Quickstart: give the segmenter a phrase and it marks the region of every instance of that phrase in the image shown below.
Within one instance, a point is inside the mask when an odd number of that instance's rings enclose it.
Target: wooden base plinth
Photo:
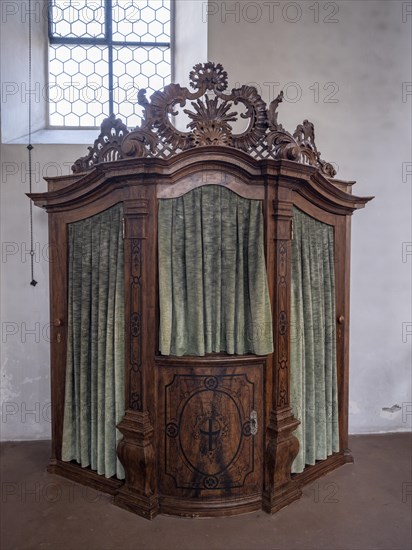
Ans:
[[[315,465],[307,466],[304,471],[298,474],[292,474],[292,479],[302,487],[329,473],[339,467],[345,464],[354,462],[354,460],[350,450],[348,448],[347,450],[338,452],[333,454],[326,459],[318,462]]]
[[[145,497],[132,491],[126,487],[122,487],[115,496],[113,501],[115,505],[134,513],[149,520],[153,519],[159,514],[159,506],[157,497],[154,496],[150,497]]]
[[[87,468],[83,468],[79,465],[58,460],[51,460],[47,469],[48,472],[114,496],[114,504],[149,520],[153,519],[159,514],[192,518],[223,517],[249,513],[262,509],[268,513],[273,514],[301,497],[303,487],[343,465],[354,461],[349,449],[334,454],[312,466],[307,466],[303,472],[298,474],[293,474],[290,482],[275,491],[224,500],[220,499],[213,500],[189,499],[165,496],[145,496],[137,493],[126,486],[123,481],[113,478],[108,479]]]
[[[106,478],[87,468],[83,468],[79,465],[72,463],[52,459],[47,468],[47,472],[67,478],[73,481],[111,495],[115,495],[123,484],[123,481],[115,478]]]
[[[169,497],[160,497],[160,513],[168,515],[192,518],[201,518],[224,517],[254,512],[261,509],[261,502],[262,498],[260,494],[245,497],[231,498],[226,500],[218,499],[214,500],[210,498],[206,501],[199,499],[184,499]]]
[[[280,488],[276,491],[271,493],[267,492],[263,494],[262,509],[266,512],[272,514],[278,511],[298,499],[302,496],[302,492],[299,485],[292,481],[284,487]]]

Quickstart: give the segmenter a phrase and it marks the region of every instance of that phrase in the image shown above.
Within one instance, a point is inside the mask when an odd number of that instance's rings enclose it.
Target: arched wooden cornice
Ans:
[[[87,173],[80,175],[74,180],[72,176],[53,178],[47,178],[51,191],[44,193],[34,193],[28,194],[36,205],[51,211],[73,209],[102,197],[116,189],[129,188],[150,183],[161,185],[172,185],[194,174],[201,172],[205,174],[204,182],[207,183],[207,172],[218,171],[237,178],[243,183],[252,186],[273,185],[277,182],[287,185],[315,204],[321,204],[325,209],[338,214],[348,214],[365,205],[373,197],[358,197],[344,191],[323,175],[314,167],[287,160],[256,160],[246,153],[223,146],[207,146],[183,152],[168,159],[152,158],[144,158],[113,161],[97,165]],[[129,195],[125,192],[124,199]]]

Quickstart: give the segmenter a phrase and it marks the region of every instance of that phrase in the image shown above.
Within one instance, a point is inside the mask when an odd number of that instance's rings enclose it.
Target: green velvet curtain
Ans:
[[[294,207],[293,226],[292,255],[291,313],[291,398],[294,414],[302,422],[295,433],[300,443],[300,451],[291,468],[294,473],[302,472],[306,465],[312,465],[339,450],[337,382],[336,352],[334,250],[334,235],[332,226],[317,221]]]
[[[195,189],[178,198],[160,200],[158,222],[160,326],[160,352],[165,355],[191,355],[202,356],[207,353],[218,352],[264,355],[273,352],[271,312],[268,291],[264,253],[263,215],[261,201],[246,199],[221,186],[206,185]]]
[[[116,455],[117,442],[122,436],[115,426],[124,416],[124,260],[122,230],[122,205],[119,204],[99,214],[81,221],[69,224],[68,293],[68,333],[64,417],[62,456],[63,461],[75,460],[83,467],[88,467],[107,477],[124,478],[124,470]]]

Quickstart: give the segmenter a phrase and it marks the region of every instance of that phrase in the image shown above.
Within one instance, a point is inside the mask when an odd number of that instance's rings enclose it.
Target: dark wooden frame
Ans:
[[[351,214],[372,198],[352,196],[352,182],[333,180],[334,168],[321,159],[314,143],[313,125],[305,121],[292,136],[277,122],[277,108],[281,95],[264,112],[255,89],[244,90],[237,97],[253,96],[249,130],[235,137],[220,116],[215,116],[212,127],[195,123],[190,136],[178,132],[174,135],[160,124],[176,103],[199,97],[207,90],[213,90],[224,103],[234,98],[223,94],[225,74],[219,65],[207,64],[195,68],[193,79],[198,90],[193,96],[184,88],[174,89],[175,100],[166,99],[162,116],[141,97],[146,109],[146,122],[131,134],[112,116],[102,126],[102,132],[88,156],[74,164],[75,175],[48,179],[48,192],[29,195],[35,203],[49,212],[49,238],[53,254],[50,264],[50,308],[53,327],[51,349],[52,419],[52,456],[48,470],[114,495],[116,504],[151,519],[159,513],[199,516],[228,515],[260,509],[273,513],[300,496],[302,485],[353,459],[348,448],[349,289]],[[180,195],[202,184],[223,185],[242,196],[262,199],[265,219],[265,249],[270,298],[272,306],[275,353],[264,358],[228,356],[224,354],[202,358],[159,358],[157,345],[158,323],[157,278],[157,206],[159,197]],[[126,413],[118,427],[124,436],[118,446],[118,454],[126,472],[126,480],[107,479],[88,469],[61,460],[67,319],[67,224],[95,214],[119,202],[124,204],[126,354]],[[259,490],[245,497],[237,491],[223,491],[214,498],[207,499],[186,491],[183,498],[159,493],[161,439],[165,429],[159,416],[159,397],[160,370],[166,365],[177,370],[186,368],[192,372],[234,372],[234,368],[254,368],[263,375],[262,442],[256,449],[260,480]],[[336,310],[340,450],[327,459],[307,468],[301,474],[291,475],[291,465],[298,451],[298,441],[293,433],[299,423],[293,416],[290,401],[290,343],[289,339],[292,218],[294,205],[309,215],[334,227],[335,240]],[[251,132],[259,124],[265,128],[252,139]],[[167,153],[170,143],[177,149],[175,154]],[[217,126],[222,130],[215,140]]]

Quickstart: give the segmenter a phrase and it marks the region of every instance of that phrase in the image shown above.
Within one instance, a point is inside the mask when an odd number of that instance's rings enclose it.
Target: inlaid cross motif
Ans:
[[[207,436],[208,438],[208,451],[210,452],[214,450],[215,450],[217,445],[213,445],[215,436],[216,438],[215,442],[220,435],[221,431],[220,426],[218,422],[216,422],[214,418],[209,418],[208,421],[208,430],[206,431],[201,429],[199,430],[201,434]],[[213,426],[216,425],[217,423],[218,429],[214,430],[213,431]]]

